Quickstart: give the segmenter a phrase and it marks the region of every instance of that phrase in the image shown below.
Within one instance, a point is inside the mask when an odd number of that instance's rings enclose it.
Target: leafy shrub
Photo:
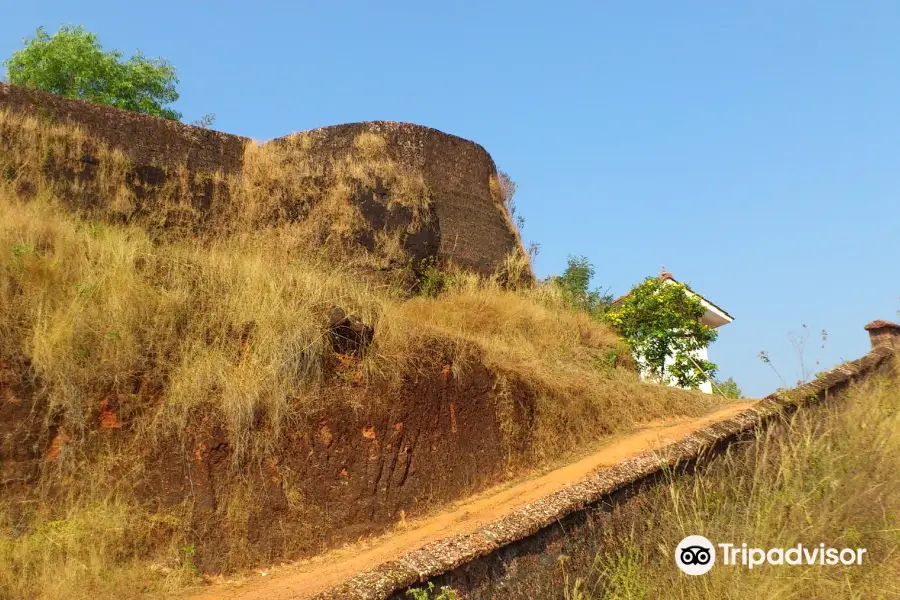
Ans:
[[[438,591],[436,595],[431,595],[434,593],[435,587],[433,583],[429,581],[427,588],[414,588],[407,590],[406,595],[411,597],[414,600],[458,600],[459,597],[456,592],[447,586],[442,586]]]
[[[718,332],[701,322],[705,309],[696,295],[690,294],[683,284],[657,277],[649,277],[633,288],[613,309],[604,314],[604,320],[619,333],[632,350],[642,370],[654,379],[664,383],[674,379],[679,386],[695,388],[714,375],[717,367],[714,363],[697,357],[696,352],[706,347],[716,339]],[[673,363],[666,364],[670,356]]]

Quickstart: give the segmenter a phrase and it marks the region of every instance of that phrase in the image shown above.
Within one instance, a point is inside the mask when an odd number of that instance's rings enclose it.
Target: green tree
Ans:
[[[718,332],[699,321],[706,310],[697,297],[688,293],[687,289],[683,284],[654,277],[649,277],[634,288],[603,316],[605,321],[613,327],[630,347],[639,365],[651,378],[663,383],[673,380],[682,387],[696,388],[702,383],[712,378],[717,368],[715,364],[695,356],[696,351],[706,347],[716,339]],[[668,356],[673,362],[666,364]]]
[[[714,391],[718,394],[730,399],[739,399],[743,397],[741,388],[737,384],[731,376],[725,381],[714,380]]]
[[[166,106],[178,100],[176,70],[165,59],[144,57],[138,50],[130,59],[122,60],[123,54],[116,50],[104,51],[95,34],[86,31],[80,26],[64,25],[56,34],[50,35],[38,27],[35,38],[25,39],[25,47],[4,62],[9,83],[32,88],[68,97],[81,99],[168,119],[179,120],[182,114]]]
[[[595,274],[595,270],[593,266],[585,256],[577,257],[569,256],[567,267],[561,276],[551,276],[547,281],[559,285],[566,299],[573,309],[586,311],[598,317],[608,308],[613,298],[609,294],[602,292],[598,289],[589,290],[590,283]]]

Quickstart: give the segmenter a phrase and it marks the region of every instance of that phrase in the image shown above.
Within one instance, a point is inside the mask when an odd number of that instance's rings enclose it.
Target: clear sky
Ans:
[[[733,376],[749,395],[765,395],[781,382],[756,355],[766,349],[786,379],[797,379],[800,366],[786,334],[803,326],[829,333],[822,367],[862,355],[870,347],[862,325],[875,318],[896,319],[900,303],[900,45],[900,3],[894,1],[644,2],[366,2],[351,0],[308,2],[159,0],[149,3],[32,0],[6,3],[0,19],[0,56],[6,59],[39,24],[54,32],[63,23],[81,24],[98,34],[105,47],[166,57],[179,69],[181,99],[176,106],[188,122],[212,111],[218,116],[214,128],[262,139],[331,124],[377,119],[417,122],[479,142],[518,184],[517,205],[526,219],[524,238],[542,245],[536,268],[540,276],[562,271],[568,254],[587,255],[596,266],[596,284],[617,294],[664,267],[736,317],[709,351],[724,377]],[[811,359],[816,349],[812,338],[806,355]]]

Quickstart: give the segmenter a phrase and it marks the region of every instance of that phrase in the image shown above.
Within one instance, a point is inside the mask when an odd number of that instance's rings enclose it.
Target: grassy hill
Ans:
[[[51,598],[164,596],[207,571],[231,571],[315,552],[392,527],[403,513],[413,516],[567,455],[647,419],[706,413],[721,401],[711,396],[640,383],[624,347],[602,324],[568,308],[559,289],[520,277],[529,267],[518,252],[491,278],[444,265],[423,270],[409,260],[407,237],[427,216],[428,192],[418,175],[385,159],[383,140],[368,133],[357,138],[354,158],[324,165],[310,161],[304,136],[271,150],[248,144],[242,173],[214,180],[239,201],[198,211],[184,192],[191,187],[169,177],[170,195],[157,190],[150,203],[129,180],[132,165],[76,127],[0,112],[0,569],[0,597]],[[385,188],[383,202],[405,215],[399,226],[369,232],[349,188]],[[307,160],[310,177],[285,178],[283,164]],[[83,155],[99,157],[99,172],[84,175]],[[352,243],[363,232],[373,244]]]

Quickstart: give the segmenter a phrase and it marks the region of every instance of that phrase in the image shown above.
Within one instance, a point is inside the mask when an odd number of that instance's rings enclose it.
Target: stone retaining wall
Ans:
[[[420,246],[418,238],[428,241],[428,256],[486,275],[502,266],[507,255],[515,251],[524,252],[516,231],[504,211],[496,182],[497,171],[491,156],[478,144],[431,128],[413,124],[379,121],[332,126],[311,131],[317,140],[314,157],[325,166],[350,152],[358,135],[365,132],[376,133],[385,139],[388,155],[401,166],[422,173],[431,200],[432,218],[426,231],[412,234],[414,245]],[[201,212],[209,211],[212,204],[230,202],[227,186],[212,186],[210,178],[238,175],[242,172],[247,138],[83,101],[70,99],[26,88],[0,83],[0,110],[32,116],[45,123],[76,125],[94,142],[122,152],[133,166],[126,177],[128,187],[140,189],[143,204],[153,207],[155,191],[165,188],[165,183],[177,180],[191,206]],[[55,177],[61,181],[72,178],[73,172],[84,178],[97,166],[96,156],[81,157],[82,164],[55,165]],[[109,202],[108,198],[84,199],[84,184],[76,191],[80,204],[92,206]],[[15,167],[16,156],[6,156],[0,139],[0,169],[9,163]],[[368,201],[364,194],[355,199],[365,214]],[[277,146],[293,136],[267,142]],[[422,259],[421,252],[412,252],[414,260]]]

